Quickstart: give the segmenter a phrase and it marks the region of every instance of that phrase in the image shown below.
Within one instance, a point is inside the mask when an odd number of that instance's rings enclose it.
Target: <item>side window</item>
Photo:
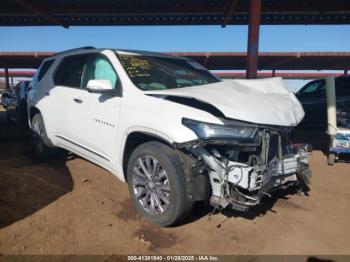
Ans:
[[[343,78],[337,78],[336,81],[336,95],[339,96],[350,96],[350,77],[345,77]]]
[[[75,55],[64,58],[56,72],[54,77],[54,81],[56,85],[60,85],[78,88],[80,88],[83,73],[85,64],[86,61],[88,56],[86,55]]]
[[[300,91],[300,94],[305,95],[316,96],[320,96],[325,95],[325,82],[324,80],[320,80],[311,83],[305,87]]]
[[[120,83],[118,79],[118,76],[112,65],[106,57],[100,54],[94,54],[89,57],[84,73],[83,79],[81,87],[85,89],[89,80],[109,80],[112,86],[116,89],[120,89]]]
[[[48,60],[43,63],[40,68],[38,75],[37,80],[40,81],[46,73],[53,63],[54,61],[54,59],[50,60]]]

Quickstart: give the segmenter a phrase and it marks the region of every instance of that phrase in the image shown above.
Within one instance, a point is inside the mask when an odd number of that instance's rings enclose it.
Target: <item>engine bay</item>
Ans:
[[[291,141],[292,133],[292,129],[283,127],[270,127],[260,126],[254,140],[246,141],[225,140],[223,139],[217,140],[213,139],[205,140],[201,139],[181,144],[177,144],[176,147],[186,154],[191,156],[195,160],[192,165],[192,177],[207,175],[210,183],[210,204],[219,209],[223,209],[230,205],[234,209],[241,211],[247,211],[251,207],[258,205],[264,196],[269,196],[272,191],[294,185],[305,184],[309,184],[309,179],[311,176],[311,172],[309,168],[307,147],[303,145],[294,146]]]

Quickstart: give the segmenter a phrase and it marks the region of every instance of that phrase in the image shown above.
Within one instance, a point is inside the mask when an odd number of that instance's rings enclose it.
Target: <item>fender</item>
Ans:
[[[150,128],[138,126],[134,126],[129,128],[122,134],[121,141],[120,145],[121,145],[118,158],[118,166],[122,167],[123,168],[119,168],[119,171],[123,170],[123,176],[126,182],[125,176],[126,177],[125,171],[124,168],[124,160],[126,142],[129,136],[133,134],[134,133],[139,133],[153,137],[157,139],[158,140],[162,141],[172,147],[173,147],[173,142],[174,140],[169,136],[157,130]]]
[[[136,132],[143,133],[147,135],[153,136],[158,138],[167,142],[167,144],[172,145],[174,141],[173,140],[171,137],[157,130],[150,128],[138,126],[134,126],[127,129],[122,136],[121,143],[121,147],[119,153],[119,157],[118,161],[119,163],[123,163],[123,155],[125,147],[126,141],[129,135]]]

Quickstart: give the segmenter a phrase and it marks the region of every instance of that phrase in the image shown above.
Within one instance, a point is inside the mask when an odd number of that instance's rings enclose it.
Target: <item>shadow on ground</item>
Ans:
[[[312,256],[308,258],[307,261],[308,262],[335,262],[335,260],[329,258],[325,258],[321,257],[322,258],[318,257]]]
[[[6,113],[0,104],[0,141],[8,141],[21,140],[25,140],[30,138],[30,132],[27,126],[20,126],[14,123],[7,120]]]
[[[14,123],[7,123],[4,119],[4,112],[0,110],[0,228],[10,225],[30,215],[48,205],[73,189],[73,181],[69,171],[66,165],[67,158],[64,154],[57,156],[53,159],[49,159],[45,161],[40,161],[35,157],[32,149],[30,136],[28,130],[17,127]]]
[[[241,217],[249,220],[253,220],[257,217],[264,216],[267,212],[271,212],[276,213],[273,207],[277,201],[282,201],[288,204],[289,195],[294,195],[298,193],[298,187],[294,186],[288,188],[284,190],[279,190],[271,193],[271,197],[264,197],[259,205],[253,208],[246,212],[243,212],[231,209],[229,207],[223,210],[217,210],[207,204],[203,202],[199,202],[195,205],[193,210],[188,217],[183,220],[178,226],[186,224],[191,223],[207,215],[209,220],[211,215],[220,213],[224,215],[226,219],[216,226],[219,227],[227,220],[234,217]],[[291,203],[291,205],[297,205],[292,203]]]

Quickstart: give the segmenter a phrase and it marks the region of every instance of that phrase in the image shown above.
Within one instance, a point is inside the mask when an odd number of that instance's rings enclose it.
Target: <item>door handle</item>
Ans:
[[[80,98],[74,98],[73,101],[77,103],[81,103],[84,101]]]

